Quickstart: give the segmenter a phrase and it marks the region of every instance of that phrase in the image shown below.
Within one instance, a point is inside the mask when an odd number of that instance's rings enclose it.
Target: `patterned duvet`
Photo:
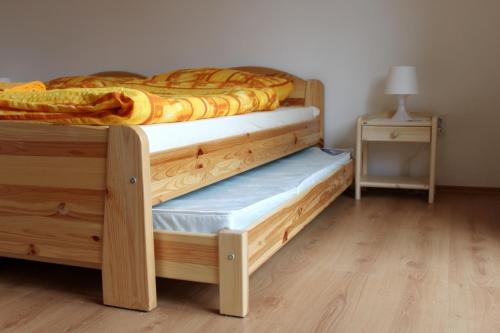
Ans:
[[[67,77],[59,78],[46,83],[46,90],[35,91],[19,89],[0,91],[0,120],[17,120],[67,124],[108,125],[113,124],[148,124],[187,121],[243,114],[258,111],[271,111],[276,109],[279,105],[293,90],[293,84],[290,79],[271,75],[259,75],[238,70],[205,68],[195,69],[179,70],[142,79],[138,78],[120,78],[85,76]]]

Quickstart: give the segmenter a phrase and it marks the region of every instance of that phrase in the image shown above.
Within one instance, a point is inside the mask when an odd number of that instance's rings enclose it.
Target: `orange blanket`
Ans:
[[[56,79],[47,83],[47,91],[30,92],[22,91],[10,91],[0,92],[0,120],[24,120],[68,124],[90,124],[97,125],[120,124],[147,124],[185,121],[242,114],[257,111],[270,111],[279,107],[279,100],[286,98],[293,88],[291,81],[280,77],[263,76],[232,70],[200,69],[202,70],[182,70],[152,77],[147,79],[127,78],[72,77]]]

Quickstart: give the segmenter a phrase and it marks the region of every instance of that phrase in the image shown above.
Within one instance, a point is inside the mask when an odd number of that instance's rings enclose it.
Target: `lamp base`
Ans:
[[[413,120],[411,116],[408,113],[406,109],[406,101],[407,95],[398,95],[398,108],[396,112],[391,119],[391,120],[400,122],[404,122],[411,121]]]

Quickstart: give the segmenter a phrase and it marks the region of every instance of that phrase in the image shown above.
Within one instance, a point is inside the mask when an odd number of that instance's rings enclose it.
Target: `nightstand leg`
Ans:
[[[437,144],[437,129],[438,122],[437,117],[433,117],[432,120],[431,144],[430,149],[430,162],[429,185],[429,194],[428,201],[430,204],[434,203],[435,191],[435,186],[436,166]]]
[[[361,118],[358,118],[357,125],[357,131],[356,148],[356,152],[355,179],[355,198],[356,200],[360,200],[361,196],[361,191],[360,182],[361,178],[362,158],[362,149],[361,122]]]
[[[367,175],[368,165],[368,142],[366,141],[362,141],[362,176],[366,176]]]

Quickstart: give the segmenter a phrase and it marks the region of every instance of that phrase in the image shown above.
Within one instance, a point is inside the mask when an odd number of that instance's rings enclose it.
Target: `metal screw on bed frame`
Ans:
[[[227,259],[231,261],[234,260],[235,260],[236,256],[234,253],[233,254],[229,254],[227,257]]]
[[[132,177],[131,179],[130,177],[130,183],[132,184],[136,184],[137,182],[137,178],[136,177]]]

